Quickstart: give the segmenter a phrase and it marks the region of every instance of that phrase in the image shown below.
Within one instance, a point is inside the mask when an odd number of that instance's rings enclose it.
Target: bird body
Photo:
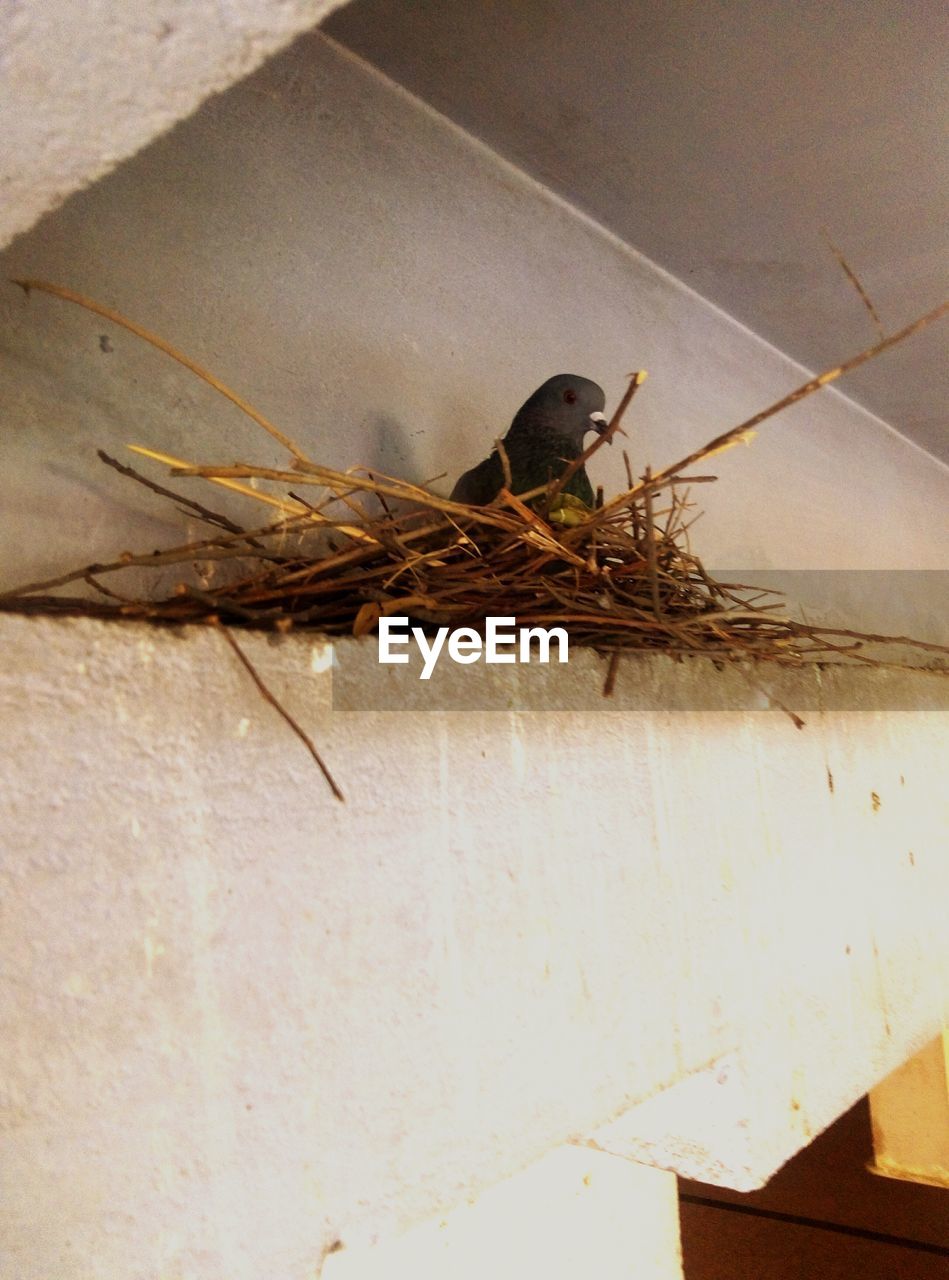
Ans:
[[[598,384],[578,375],[559,374],[542,384],[518,411],[501,442],[510,468],[510,491],[516,495],[544,485],[560,476],[569,464],[582,453],[584,437],[591,429],[603,434],[608,424],[604,414],[605,396]],[[452,490],[451,499],[471,505],[486,505],[493,501],[505,483],[505,470],[499,451],[496,447],[487,458],[461,476]],[[594,503],[593,490],[585,470],[582,466],[571,477],[564,490],[590,507]]]

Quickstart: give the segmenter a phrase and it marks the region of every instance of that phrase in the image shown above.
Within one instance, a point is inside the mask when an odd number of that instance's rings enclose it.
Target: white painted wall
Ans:
[[[594,1276],[599,1280],[683,1280],[678,1215],[678,1193],[675,1175],[586,1149],[564,1145],[512,1178],[506,1179],[478,1199],[428,1221],[392,1241],[375,1246],[338,1250],[327,1258],[322,1273],[325,1280],[482,1280],[489,1275],[499,1280],[521,1280],[529,1274],[549,1280],[575,1280],[579,1276]]]

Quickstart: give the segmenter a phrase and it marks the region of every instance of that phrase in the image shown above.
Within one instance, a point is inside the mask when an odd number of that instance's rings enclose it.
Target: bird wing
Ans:
[[[547,484],[548,480],[559,476],[566,467],[565,442],[507,436],[506,442],[512,474],[512,492],[521,493]],[[504,483],[504,472],[497,449],[491,455],[459,478],[450,494],[451,500],[474,505],[486,505],[493,501]],[[585,469],[581,467],[571,478],[564,490],[589,506],[593,506],[594,496],[591,484]]]
[[[465,472],[457,481],[450,495],[450,500],[473,505],[487,505],[496,497],[503,483],[503,469],[496,450],[491,455],[476,466]]]

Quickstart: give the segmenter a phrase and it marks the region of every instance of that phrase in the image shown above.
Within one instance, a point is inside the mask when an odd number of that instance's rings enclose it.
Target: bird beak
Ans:
[[[609,424],[608,420],[602,412],[594,412],[589,415],[588,419],[589,427],[601,436],[606,432]]]

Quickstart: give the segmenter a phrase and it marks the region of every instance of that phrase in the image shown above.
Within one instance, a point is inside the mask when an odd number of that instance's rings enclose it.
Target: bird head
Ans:
[[[542,425],[571,440],[581,450],[584,438],[590,430],[602,435],[607,429],[608,421],[604,413],[605,397],[603,390],[598,384],[582,376],[569,374],[558,374],[548,380],[537,389],[519,410],[512,425]]]

